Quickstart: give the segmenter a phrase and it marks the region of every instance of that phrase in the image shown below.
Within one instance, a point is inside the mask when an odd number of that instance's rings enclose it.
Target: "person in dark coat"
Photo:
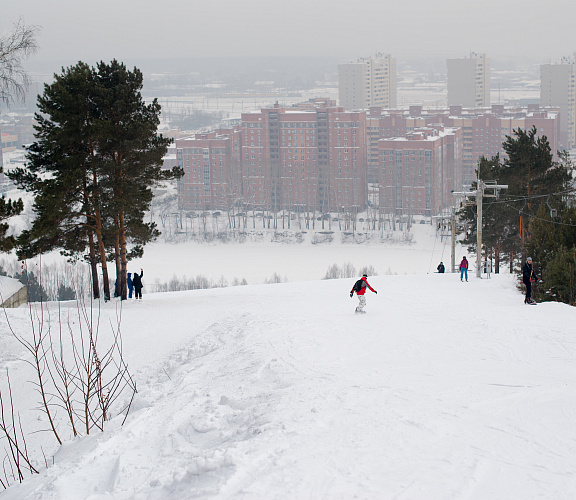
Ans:
[[[522,269],[523,275],[522,280],[526,288],[525,304],[533,304],[536,302],[531,299],[531,290],[533,282],[537,281],[537,277],[533,269],[532,262],[532,258],[528,257]]]
[[[131,276],[132,273],[127,273],[127,280],[128,294],[128,298],[132,298],[133,290],[133,284]]]
[[[437,268],[438,273],[444,273],[445,271],[445,267],[443,263],[444,262],[440,262],[440,263]]]
[[[132,278],[132,282],[134,289],[135,295],[135,299],[142,299],[142,295],[141,291],[143,287],[142,280],[141,280],[143,276],[143,271],[141,268],[141,272],[139,276],[137,273],[134,273],[133,280]]]

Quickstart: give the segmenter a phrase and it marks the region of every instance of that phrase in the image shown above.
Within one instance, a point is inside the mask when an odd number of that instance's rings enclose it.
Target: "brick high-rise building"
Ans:
[[[563,147],[570,150],[576,146],[576,64],[573,59],[563,58],[558,64],[544,64],[540,66],[541,74],[540,104],[544,106],[556,106],[560,108],[560,142]]]
[[[546,135],[554,153],[558,150],[559,110],[532,105],[522,108],[506,108],[499,104],[488,108],[464,108],[455,105],[448,109],[426,111],[420,106],[413,106],[408,110],[385,111],[377,106],[367,111],[347,111],[326,99],[317,99],[287,108],[276,105],[257,112],[243,113],[238,127],[201,134],[176,141],[178,163],[186,172],[180,183],[180,205],[183,209],[206,210],[226,209],[233,206],[277,212],[281,210],[329,212],[363,210],[368,202],[368,184],[373,193],[380,189],[380,208],[397,212],[430,215],[451,204],[450,190],[458,190],[474,181],[478,158],[503,154],[502,141],[515,130],[536,128],[539,136]],[[382,150],[394,152],[396,178],[391,178],[391,156]],[[408,153],[408,160],[397,152]]]
[[[461,185],[460,155],[462,151],[461,132],[459,128],[446,128],[440,125],[429,127],[417,128],[401,137],[378,140],[378,147],[380,160],[379,179],[380,191],[379,200],[380,206],[384,213],[400,215],[437,215],[443,208],[451,206],[453,202],[451,192]]]
[[[559,150],[559,114],[557,108],[542,108],[537,105],[530,105],[526,107],[505,107],[501,105],[494,105],[490,108],[464,108],[460,106],[452,106],[448,109],[424,111],[421,106],[413,106],[407,111],[396,110],[385,111],[380,108],[371,108],[367,117],[369,178],[372,182],[378,178],[379,163],[378,158],[379,138],[402,137],[418,128],[438,124],[448,127],[458,127],[462,129],[462,184],[468,185],[475,180],[475,170],[481,155],[490,158],[498,154],[503,155],[502,144],[508,135],[513,135],[513,131],[519,128],[528,130],[535,126],[539,136],[547,136],[553,155]]]
[[[335,210],[343,206],[364,206],[367,200],[366,169],[366,112],[347,112],[342,107],[320,106],[313,110],[276,107],[242,115],[243,150],[242,177],[243,194],[250,204],[275,210],[283,208],[303,208],[324,211]]]
[[[397,89],[396,60],[389,55],[378,54],[372,58],[361,58],[355,62],[338,65],[339,89],[339,104],[347,110],[356,110],[367,109],[372,106],[380,106],[393,109],[397,104]]]
[[[467,107],[481,107],[490,105],[490,73],[489,58],[484,54],[471,53],[468,58],[452,59],[447,59],[447,100],[449,106],[456,105]]]
[[[240,171],[238,167],[241,163],[240,134],[239,130],[233,129],[227,129],[204,133],[200,133],[188,138],[179,139],[175,141],[178,165],[184,169],[184,175],[179,182],[179,207],[188,210],[208,210],[225,209],[242,196],[238,189]]]

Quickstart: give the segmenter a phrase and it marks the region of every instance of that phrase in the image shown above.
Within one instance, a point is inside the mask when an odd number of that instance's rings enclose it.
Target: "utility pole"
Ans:
[[[477,260],[477,266],[476,274],[477,278],[481,278],[482,235],[483,223],[483,205],[484,187],[484,183],[478,178],[478,187],[476,193],[477,215],[477,246],[476,250]]]
[[[451,271],[452,273],[456,272],[455,250],[456,236],[456,221],[455,208],[453,205],[452,209],[451,220]]]
[[[453,195],[463,196],[467,200],[470,198],[475,198],[477,209],[477,229],[476,268],[477,266],[476,274],[477,278],[481,278],[482,260],[482,241],[483,213],[483,197],[492,197],[497,199],[499,196],[499,191],[503,189],[507,189],[509,185],[497,185],[495,181],[483,181],[479,179],[477,181],[477,189],[472,191],[460,192],[453,192]],[[488,195],[486,191],[493,191]]]
[[[432,218],[436,223],[438,225],[437,230],[441,227],[443,232],[446,227],[450,227],[451,247],[451,263],[448,272],[452,273],[456,272],[455,265],[455,252],[456,230],[456,226],[455,207],[452,207],[451,214],[444,213],[443,215],[433,216]]]

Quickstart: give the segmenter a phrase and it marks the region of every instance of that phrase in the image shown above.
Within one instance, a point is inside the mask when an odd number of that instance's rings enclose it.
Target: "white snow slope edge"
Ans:
[[[371,277],[370,282],[380,293],[368,295],[367,315],[354,315],[357,299],[347,296],[354,280],[336,280],[251,286],[145,295],[143,301],[122,303],[123,347],[140,389],[125,425],[119,415],[102,432],[68,442],[56,452],[53,464],[31,477],[0,494],[1,500],[22,499],[283,499],[573,499],[576,493],[576,375],[575,308],[554,302],[527,307],[510,274],[462,283],[455,274]],[[24,354],[2,325],[2,370],[9,366],[13,385],[20,387],[28,376],[21,360]],[[24,308],[6,311],[16,329],[24,325],[29,311]],[[108,315],[114,323],[119,302],[102,305],[103,326]],[[42,440],[45,453],[55,450],[53,437],[46,433],[31,440]],[[38,413],[23,418],[23,426],[38,424]],[[32,452],[37,454],[39,442],[32,442]]]

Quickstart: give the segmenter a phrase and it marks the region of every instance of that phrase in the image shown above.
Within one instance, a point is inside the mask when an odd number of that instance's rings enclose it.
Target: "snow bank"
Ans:
[[[576,485],[573,469],[576,462],[576,342],[573,335],[575,309],[555,302],[526,307],[510,275],[461,283],[455,274],[378,275],[368,279],[379,294],[368,294],[367,315],[353,315],[357,299],[347,296],[354,280],[325,280],[146,295],[142,301],[126,301],[121,307],[124,349],[140,390],[124,427],[119,416],[103,432],[71,441],[59,449],[47,469],[2,493],[2,499],[172,499],[193,498],[284,499],[288,498],[437,499],[572,498]],[[101,326],[117,317],[120,304],[114,301],[102,307]],[[18,379],[18,345],[10,345],[12,360],[1,359],[2,369],[9,365]],[[35,453],[41,443],[48,454],[57,448],[45,433],[32,446]],[[7,311],[16,326],[26,323],[25,309]],[[25,416],[24,427],[39,425],[34,417]]]

